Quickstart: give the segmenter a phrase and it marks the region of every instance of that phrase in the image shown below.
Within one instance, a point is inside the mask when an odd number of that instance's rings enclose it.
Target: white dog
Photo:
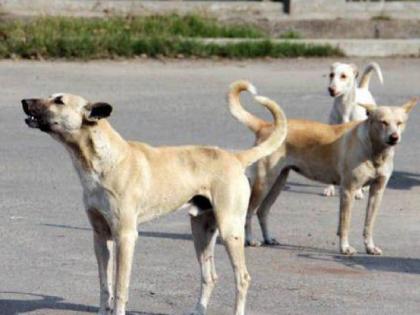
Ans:
[[[375,71],[382,85],[383,83],[383,78],[381,70],[378,64],[374,62],[367,65],[360,80],[359,87],[357,82],[358,72],[356,65],[337,62],[332,64],[329,77],[330,81],[328,88],[329,93],[334,99],[334,103],[329,118],[329,124],[340,124],[352,121],[365,120],[367,117],[365,109],[357,104],[377,104],[369,90],[370,79],[373,71]],[[335,196],[335,189],[333,185],[329,185],[324,191],[324,196]],[[356,192],[355,199],[363,199],[363,193],[362,189]]]

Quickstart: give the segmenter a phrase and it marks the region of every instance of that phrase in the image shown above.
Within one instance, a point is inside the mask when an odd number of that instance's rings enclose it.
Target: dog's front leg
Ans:
[[[368,203],[366,213],[364,230],[363,234],[366,251],[368,254],[375,255],[381,255],[382,251],[379,247],[375,246],[373,239],[373,229],[377,213],[381,202],[388,178],[382,177],[372,183],[370,187]]]
[[[344,187],[342,185],[340,193],[340,209],[339,218],[338,235],[340,239],[340,253],[347,255],[352,255],[356,253],[356,250],[350,246],[348,238],[349,231],[351,219],[351,213],[355,192],[354,188]]]
[[[109,227],[103,216],[95,209],[91,209],[87,211],[89,219],[94,231],[93,235],[94,243],[94,248],[98,266],[100,289],[100,308],[97,315],[112,315],[113,297],[112,283],[113,271],[113,243]]]
[[[128,299],[128,291],[135,244],[138,236],[137,228],[131,228],[130,229],[126,229],[117,232],[115,236],[116,246],[116,269],[115,292],[114,297],[115,295],[114,311],[113,315],[125,315],[125,310]]]

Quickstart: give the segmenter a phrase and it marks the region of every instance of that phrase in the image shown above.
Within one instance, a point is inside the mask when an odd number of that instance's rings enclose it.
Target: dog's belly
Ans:
[[[338,173],[331,168],[329,169],[313,165],[314,166],[303,165],[299,165],[301,166],[295,166],[291,167],[291,169],[309,179],[327,184],[339,185],[340,181],[340,177]]]

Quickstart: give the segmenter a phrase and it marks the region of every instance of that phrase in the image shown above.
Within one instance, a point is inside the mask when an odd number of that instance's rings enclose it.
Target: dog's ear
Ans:
[[[351,63],[350,66],[352,68],[355,78],[357,78],[359,74],[358,68],[355,64]]]
[[[407,102],[403,105],[402,106],[402,107],[406,113],[408,113],[414,108],[417,103],[417,99],[415,98],[413,98]]]
[[[86,111],[86,119],[89,121],[97,121],[103,118],[105,118],[109,117],[112,111],[112,107],[110,104],[102,102],[98,102],[96,103],[91,103],[89,104],[85,107]]]
[[[368,117],[369,116],[377,109],[377,106],[373,104],[362,104],[358,103],[358,105],[366,109],[366,113]]]

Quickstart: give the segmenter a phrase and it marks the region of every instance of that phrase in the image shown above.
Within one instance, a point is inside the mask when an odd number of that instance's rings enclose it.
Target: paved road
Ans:
[[[91,232],[81,203],[81,188],[68,156],[62,147],[47,136],[24,126],[19,100],[25,97],[46,96],[54,92],[66,91],[81,94],[92,100],[105,100],[113,104],[115,109],[110,122],[126,137],[154,144],[208,144],[237,149],[252,146],[253,138],[249,131],[234,120],[228,112],[225,99],[228,84],[235,79],[247,78],[253,81],[261,93],[279,101],[289,117],[298,117],[325,121],[332,102],[325,92],[327,67],[333,60],[306,60],[241,62],[161,62],[155,61],[70,63],[0,62],[0,214],[0,314],[28,314],[47,315],[93,314],[97,309],[98,291],[96,266],[91,241]],[[282,246],[247,249],[247,263],[253,279],[247,304],[248,314],[260,315],[293,314],[420,314],[420,176],[418,160],[420,153],[420,107],[413,113],[396,158],[395,173],[386,192],[376,228],[376,241],[384,250],[384,257],[372,257],[362,254],[349,258],[337,254],[336,228],[338,199],[320,197],[321,185],[294,175],[290,180],[290,187],[275,204],[271,217],[271,225]],[[178,212],[141,226],[133,271],[128,309],[135,315],[184,314],[195,302],[199,287],[199,278],[187,214]],[[380,104],[400,104],[409,98],[420,94],[420,59],[386,59],[379,61],[383,68],[385,79],[384,88],[373,79],[372,89]],[[215,315],[231,314],[233,298],[233,276],[223,246],[217,245],[217,264],[220,280],[212,298],[209,313]],[[355,205],[351,237],[354,246],[362,253],[363,247],[361,235],[365,201]],[[258,108],[247,98],[249,110]],[[361,65],[367,60],[355,60]],[[268,116],[258,109],[257,114]]]

